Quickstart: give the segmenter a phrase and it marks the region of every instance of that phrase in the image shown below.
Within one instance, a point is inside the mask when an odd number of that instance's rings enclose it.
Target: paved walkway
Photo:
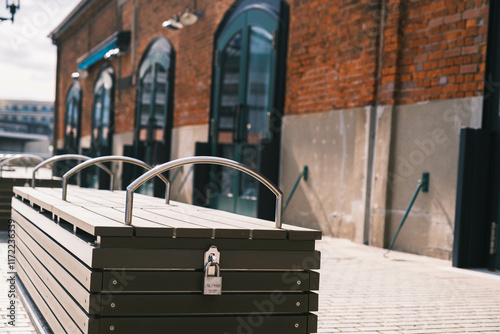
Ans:
[[[386,250],[352,243],[345,240],[326,238],[317,245],[322,252],[322,268],[321,272],[319,326],[319,333],[411,334],[454,333],[500,333],[500,276],[493,274],[453,268],[450,262],[421,256],[395,252],[391,252],[388,259],[383,257]]]
[[[410,334],[457,333],[500,333],[500,276],[493,274],[452,268],[450,262],[431,258],[396,252],[391,252],[388,259],[383,257],[385,250],[356,244],[341,239],[325,238],[317,244],[322,253],[319,329],[320,333]],[[7,309],[10,301],[8,294],[7,237],[5,233],[0,233],[0,333],[35,333],[23,307],[17,299],[16,327],[8,326]]]

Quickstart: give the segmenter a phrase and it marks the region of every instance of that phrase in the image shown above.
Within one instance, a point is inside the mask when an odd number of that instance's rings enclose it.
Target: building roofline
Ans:
[[[95,0],[81,0],[80,2],[66,17],[55,29],[51,31],[47,37],[49,37],[54,45],[56,44],[56,40],[60,35],[63,32],[72,24],[79,15],[81,11],[82,11],[89,7]]]
[[[32,100],[12,99],[1,99],[0,97],[0,104],[33,104],[33,105],[37,104],[50,105],[54,105],[54,101],[46,101]]]

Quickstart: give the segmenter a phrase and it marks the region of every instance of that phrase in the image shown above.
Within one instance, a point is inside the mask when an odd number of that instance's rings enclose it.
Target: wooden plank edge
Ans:
[[[44,318],[40,310],[30,296],[20,277],[16,273],[16,282],[18,290],[18,296],[30,320],[33,327],[38,334],[53,334],[52,330],[47,322]]]
[[[54,257],[57,262],[64,262],[68,259],[71,259],[75,265],[71,267],[76,271],[72,271],[72,275],[88,290],[95,292],[100,290],[100,286],[93,285],[92,275],[96,275],[101,273],[92,273],[90,269],[77,259],[67,250],[61,246],[34,225],[27,219],[14,209],[13,211],[13,219],[17,222],[17,226],[34,239],[38,240],[37,242],[40,246]],[[47,250],[48,246],[53,245],[55,249],[55,253],[61,253],[57,255]],[[25,220],[28,226],[23,227],[23,225]],[[62,259],[66,257],[66,260]]]
[[[33,283],[28,276],[21,267],[16,267],[18,268],[17,275],[26,288],[30,297],[32,298],[36,305],[54,333],[62,333],[66,332],[55,315],[53,313],[51,309],[40,293],[35,287]]]
[[[63,305],[63,301],[58,298],[59,291],[55,291],[54,286],[49,282],[45,282],[37,271],[26,258],[23,253],[18,250],[17,255],[17,269],[21,269],[26,274],[49,307],[55,316],[60,320],[62,326],[71,333],[77,332],[79,330],[83,333],[88,327],[90,321],[87,316],[87,323],[83,324],[79,324],[72,314],[71,309],[68,309],[68,305]],[[75,301],[74,305],[79,308]]]

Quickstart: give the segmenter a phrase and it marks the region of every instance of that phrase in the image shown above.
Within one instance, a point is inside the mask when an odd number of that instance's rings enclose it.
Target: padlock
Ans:
[[[222,278],[220,275],[220,268],[218,263],[209,261],[205,265],[204,284],[203,295],[222,295]],[[215,276],[208,276],[208,271],[211,266],[216,266]]]

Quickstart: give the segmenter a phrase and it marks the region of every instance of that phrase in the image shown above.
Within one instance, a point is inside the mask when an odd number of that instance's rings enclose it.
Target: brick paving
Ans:
[[[319,333],[411,334],[456,333],[500,333],[500,275],[453,268],[450,262],[432,258],[397,252],[391,252],[388,259],[383,256],[386,250],[362,245],[339,239],[325,238],[317,245],[322,254],[322,261],[320,294]]]
[[[391,252],[388,259],[383,257],[385,250],[357,244],[341,239],[326,238],[318,243],[318,248],[322,253],[321,286],[320,296],[319,333],[407,334],[500,333],[500,275],[452,268],[450,262],[421,256],[396,252]],[[22,304],[16,299],[16,327],[8,326],[7,309],[9,305],[7,275],[7,235],[0,232],[0,273],[2,281],[0,288],[0,333],[35,333]]]

